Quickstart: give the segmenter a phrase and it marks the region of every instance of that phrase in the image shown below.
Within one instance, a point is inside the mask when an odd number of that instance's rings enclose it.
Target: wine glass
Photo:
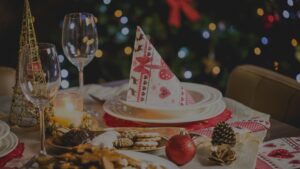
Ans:
[[[48,103],[53,100],[60,86],[61,78],[60,67],[55,46],[53,44],[45,43],[39,43],[38,48],[31,45],[25,45],[21,50],[19,69],[19,80],[22,91],[26,98],[36,106],[37,106],[39,110],[40,120],[40,135],[41,147],[40,154],[46,155],[45,142],[45,131],[44,110]]]
[[[70,13],[64,17],[64,20],[62,34],[62,47],[65,54],[69,61],[78,68],[79,74],[79,83],[80,91],[82,91],[83,83],[83,71],[85,66],[91,62],[95,55],[96,51],[98,48],[98,35],[95,21],[95,17],[89,13]]]

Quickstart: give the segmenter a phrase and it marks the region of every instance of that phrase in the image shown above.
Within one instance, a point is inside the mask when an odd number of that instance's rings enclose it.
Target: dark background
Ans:
[[[168,25],[169,7],[166,1],[144,0],[125,0],[121,1],[113,0],[109,3],[99,0],[30,0],[32,13],[35,17],[35,26],[38,42],[50,42],[55,44],[59,54],[63,54],[61,47],[61,31],[64,15],[71,12],[91,12],[98,18],[99,49],[103,50],[103,57],[94,59],[85,69],[85,83],[96,83],[122,79],[128,77],[131,60],[131,55],[123,52],[125,47],[134,45],[135,26],[139,25],[144,29],[145,33],[150,35],[154,45],[180,80],[209,84],[221,89],[225,88],[229,73],[238,65],[245,64],[255,64],[278,72],[295,79],[300,72],[300,49],[298,44],[293,46],[291,42],[293,38],[297,43],[300,36],[300,9],[298,0],[268,0],[264,1],[252,0],[230,0],[226,1],[208,0],[194,1],[193,6],[201,14],[201,19],[196,22],[191,22],[181,13],[182,26],[178,28]],[[23,5],[23,0],[0,0],[0,38],[1,42],[0,49],[1,53],[0,66],[16,67],[17,62]],[[69,86],[78,85],[77,75],[77,69],[66,60],[62,64],[62,68],[67,70],[70,74],[63,79],[69,82]],[[128,17],[128,22],[124,24],[120,23],[120,18],[115,16],[114,12],[119,9],[123,11],[122,16]],[[186,57],[182,59],[177,56],[179,51],[184,49]],[[216,30],[211,30],[207,27],[211,22],[217,26]],[[125,36],[120,31],[125,27],[129,29],[129,33]],[[192,72],[192,77],[188,78],[184,76],[186,71]],[[264,13],[261,17],[257,13],[258,8],[263,9]],[[262,51],[258,56],[254,52],[256,46]],[[261,43],[262,37],[267,37],[268,44]],[[220,72],[215,74],[212,70],[216,67],[220,68]],[[283,16],[284,9],[289,12],[288,18]],[[205,31],[209,33],[209,38],[202,37]],[[298,77],[300,82],[300,74]]]

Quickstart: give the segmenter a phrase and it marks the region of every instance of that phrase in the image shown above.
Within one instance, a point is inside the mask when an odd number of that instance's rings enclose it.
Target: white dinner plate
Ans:
[[[10,129],[6,122],[0,120],[0,143],[1,141],[1,140],[7,136],[10,132]]]
[[[119,152],[130,157],[135,159],[140,160],[146,161],[151,163],[161,165],[165,167],[167,168],[165,169],[179,169],[179,167],[173,163],[166,159],[153,155],[139,152],[124,150],[120,150],[117,152]]]
[[[113,100],[106,101],[103,106],[104,111],[110,115],[122,119],[137,122],[157,124],[175,124],[192,122],[205,120],[216,116],[220,114],[224,111],[226,107],[225,103],[221,100],[213,105],[208,105],[210,106],[200,108],[192,111],[183,111],[179,113],[177,112],[173,114],[171,113],[162,113],[158,111],[153,111],[146,109],[142,109],[128,106],[116,99],[111,99]]]
[[[18,138],[14,133],[10,132],[6,137],[1,140],[0,141],[0,157],[2,157],[6,155],[15,149],[18,143]]]
[[[150,105],[142,103],[133,102],[129,102],[126,100],[127,92],[128,91],[125,91],[121,92],[118,98],[122,103],[128,106],[139,108],[152,110],[167,111],[182,111],[199,109],[201,107],[205,107],[213,104],[221,100],[222,100],[222,93],[218,90],[212,87],[205,85],[195,83],[191,83],[181,82],[182,86],[190,93],[193,98],[195,102],[194,104],[183,106],[160,106]]]

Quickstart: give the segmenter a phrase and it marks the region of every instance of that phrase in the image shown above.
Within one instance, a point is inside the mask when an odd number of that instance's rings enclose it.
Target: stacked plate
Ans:
[[[12,132],[10,130],[9,126],[4,122],[0,120],[0,158],[3,157],[8,154],[15,149],[18,143],[18,139],[16,135]]]
[[[155,124],[173,125],[206,120],[213,117],[217,116],[223,112],[226,108],[225,104],[222,99],[222,95],[220,91],[214,88],[204,85],[192,83],[182,83],[183,87],[190,92],[195,101],[195,103],[191,105],[184,106],[162,107],[135,103],[126,101],[126,95],[127,91],[124,91],[114,98],[105,102],[103,106],[105,112],[112,116],[122,119],[137,122]]]

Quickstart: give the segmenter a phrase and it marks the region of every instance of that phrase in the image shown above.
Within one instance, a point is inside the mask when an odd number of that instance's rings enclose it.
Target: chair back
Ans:
[[[300,128],[300,84],[295,81],[295,80],[272,71],[252,65],[243,65],[235,68],[230,75],[227,86],[226,93],[225,95],[230,98],[232,98],[250,107],[259,111],[270,114],[272,118],[295,126]]]

